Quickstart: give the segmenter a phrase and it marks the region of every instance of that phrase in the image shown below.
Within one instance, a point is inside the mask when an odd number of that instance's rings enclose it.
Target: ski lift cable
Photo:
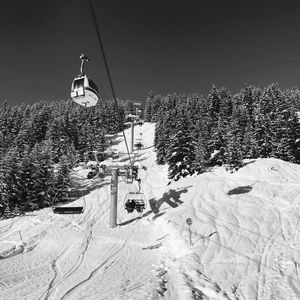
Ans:
[[[121,120],[121,114],[119,109],[117,100],[113,84],[109,68],[108,63],[106,56],[102,38],[100,32],[93,6],[92,1],[93,0],[89,0],[89,3],[92,16],[98,40],[102,54],[105,66],[106,71],[108,78],[111,90],[115,104],[115,108],[119,117],[119,120]],[[130,163],[132,166],[132,162],[126,137],[125,134],[124,130],[122,127],[122,132],[124,139]]]

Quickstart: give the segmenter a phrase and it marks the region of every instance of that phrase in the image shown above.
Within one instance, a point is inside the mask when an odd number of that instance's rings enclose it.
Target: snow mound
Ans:
[[[300,299],[300,287],[298,274],[298,265],[300,261],[299,217],[300,191],[300,166],[273,158],[269,159],[245,160],[244,167],[234,173],[229,173],[222,167],[216,167],[212,172],[183,179],[169,185],[168,190],[158,201],[170,206],[162,213],[159,209],[155,212],[160,215],[158,225],[169,236],[168,243],[169,256],[177,261],[177,268],[187,278],[188,285],[192,286],[190,282],[199,282],[197,289],[203,293],[207,299],[250,299]],[[190,229],[186,222],[187,218],[192,218]],[[189,240],[191,232],[191,247]],[[193,285],[190,290],[197,287]]]
[[[26,244],[22,242],[6,241],[1,241],[0,244],[0,260],[5,259],[7,259],[22,253],[24,249],[25,245]]]

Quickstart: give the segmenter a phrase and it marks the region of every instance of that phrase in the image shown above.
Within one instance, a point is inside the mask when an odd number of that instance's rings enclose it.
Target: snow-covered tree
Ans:
[[[225,154],[224,154],[227,167],[227,169],[231,171],[239,169],[243,164],[243,158],[241,140],[240,136],[236,135],[235,136],[232,132],[228,132],[228,142],[227,146],[225,150]]]
[[[189,129],[185,120],[181,120],[181,124],[182,124],[180,128],[170,140],[170,145],[168,149],[167,161],[168,163],[168,175],[169,179],[172,179],[176,181],[180,178],[188,175],[192,175],[194,173],[193,162],[195,159],[196,149],[197,145],[193,137],[190,133]]]
[[[145,107],[144,112],[144,120],[147,122],[151,122],[152,117],[153,113],[152,109],[154,97],[154,95],[153,91],[149,91],[148,95],[147,95]]]

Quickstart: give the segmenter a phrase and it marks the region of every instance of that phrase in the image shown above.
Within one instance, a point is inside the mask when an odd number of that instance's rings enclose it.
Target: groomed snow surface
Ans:
[[[142,133],[144,148],[136,153],[135,158],[142,182],[141,187],[148,204],[142,215],[135,212],[129,215],[123,206],[127,192],[138,191],[138,183],[129,184],[119,176],[118,227],[109,229],[110,203],[110,177],[103,179],[86,179],[87,170],[78,166],[74,171],[74,193],[78,193],[78,199],[67,206],[84,206],[84,213],[77,215],[57,215],[49,208],[29,213],[24,216],[0,221],[0,299],[164,299],[300,299],[299,265],[300,257],[299,215],[300,211],[300,166],[274,159],[247,160],[244,167],[232,174],[219,167],[205,174],[189,177],[168,185],[167,166],[158,166],[155,162],[155,154],[153,144],[155,124],[146,123],[135,127],[136,137]],[[125,144],[121,135],[115,138],[113,148],[125,153]],[[120,156],[119,162],[106,161],[108,165],[129,163],[126,156]],[[186,218],[191,218],[191,246],[189,238],[189,227],[186,223]],[[130,142],[129,129],[126,133]]]

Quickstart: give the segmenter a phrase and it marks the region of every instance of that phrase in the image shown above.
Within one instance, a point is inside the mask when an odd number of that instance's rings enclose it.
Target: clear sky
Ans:
[[[300,4],[298,0],[254,0],[250,1],[234,0],[147,0],[93,0],[117,96],[122,99],[144,100],[150,90],[163,95],[174,92],[187,94],[195,92],[206,96],[214,83],[218,87],[227,86],[234,94],[247,83],[262,87],[272,82],[278,82],[283,89],[300,85]],[[11,104],[70,99],[70,87],[73,79],[79,72],[80,54],[84,53],[92,59],[86,66],[86,74],[98,84],[102,99],[112,98],[89,6],[88,0],[16,0],[1,3],[0,16],[0,55],[1,59],[0,78],[1,101],[5,100]]]

